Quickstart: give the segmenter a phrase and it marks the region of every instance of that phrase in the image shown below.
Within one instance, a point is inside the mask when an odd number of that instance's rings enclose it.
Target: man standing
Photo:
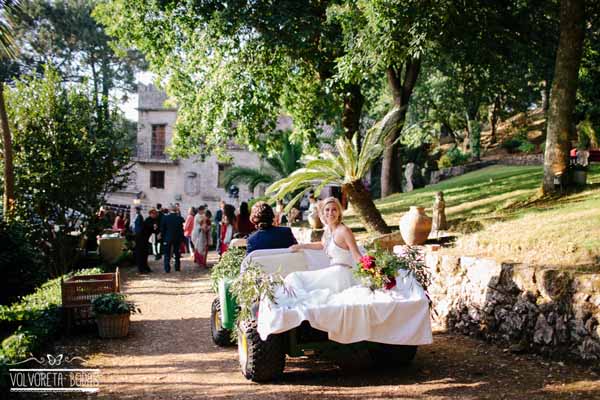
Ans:
[[[160,260],[163,251],[162,246],[162,242],[163,242],[160,231],[155,234],[153,242],[153,252],[155,256],[155,260]],[[164,211],[161,203],[157,203],[156,206],[158,222],[159,229],[160,228],[164,215]]]
[[[164,267],[165,273],[170,273],[170,262],[171,254],[174,254],[174,267],[175,271],[180,271],[180,244],[184,237],[183,228],[184,220],[181,216],[177,214],[177,209],[176,205],[171,205],[169,214],[163,216],[160,227],[163,244],[164,254]]]
[[[141,223],[141,229],[139,233],[136,230],[135,237],[136,243],[135,247],[136,251],[136,261],[139,273],[144,274],[152,272],[148,265],[148,256],[149,250],[148,243],[150,236],[158,232],[158,225],[157,213],[155,209],[149,209],[149,216]],[[138,218],[141,217],[141,212],[136,219],[136,223],[137,225]]]

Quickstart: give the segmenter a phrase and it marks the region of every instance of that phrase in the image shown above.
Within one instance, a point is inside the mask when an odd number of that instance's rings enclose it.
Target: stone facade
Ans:
[[[500,263],[493,260],[441,255],[436,252],[429,252],[426,256],[426,263],[432,273],[432,283],[429,290],[435,310],[432,314],[436,327],[479,337],[507,345],[512,352],[536,352],[557,357],[570,357],[594,363],[600,361],[600,274],[595,273],[507,263]]]
[[[215,211],[221,198],[237,206],[236,201],[229,198],[224,188],[218,185],[219,174],[228,166],[220,164],[214,155],[202,161],[190,158],[173,160],[158,150],[152,143],[153,126],[164,126],[165,146],[168,147],[172,139],[177,113],[176,109],[165,106],[166,94],[153,86],[139,84],[137,144],[135,162],[128,187],[109,196],[106,200],[108,204],[131,206],[138,203],[143,207],[143,215],[147,215],[147,210],[160,202],[165,207],[172,203],[180,203],[183,214],[189,207],[207,204],[210,210]],[[257,154],[238,148],[233,147],[228,150],[233,159],[232,165],[256,168],[260,166],[260,160]],[[153,171],[164,174],[164,187],[160,188],[151,186],[151,175]],[[246,185],[241,185],[238,201],[244,201],[256,195],[248,191]]]

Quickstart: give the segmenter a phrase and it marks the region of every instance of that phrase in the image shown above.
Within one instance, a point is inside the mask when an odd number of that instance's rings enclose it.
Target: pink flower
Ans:
[[[360,257],[360,265],[361,263],[363,269],[368,270],[372,269],[375,265],[375,258],[371,256],[367,255]]]
[[[389,290],[395,287],[396,285],[396,280],[394,276],[387,276],[384,284],[384,288],[387,290]]]

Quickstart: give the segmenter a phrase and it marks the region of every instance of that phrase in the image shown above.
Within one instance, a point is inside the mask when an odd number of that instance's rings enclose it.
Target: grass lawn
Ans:
[[[397,227],[400,218],[412,204],[423,206],[430,217],[435,193],[443,190],[446,202],[446,213],[451,232],[455,232],[458,237],[453,247],[443,250],[450,253],[490,257],[500,260],[510,260],[540,265],[571,266],[590,266],[595,269],[600,269],[600,165],[594,163],[588,175],[588,185],[585,190],[556,199],[546,200],[534,200],[541,182],[542,166],[493,166],[411,192],[392,195],[375,202],[390,226]],[[351,225],[359,226],[358,220],[350,213],[347,222]]]

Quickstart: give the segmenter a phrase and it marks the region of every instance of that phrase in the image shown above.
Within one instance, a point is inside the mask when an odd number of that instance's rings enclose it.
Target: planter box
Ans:
[[[114,314],[110,315],[96,315],[96,321],[98,328],[98,333],[101,338],[112,338],[127,337],[129,330],[130,314]]]
[[[120,292],[120,275],[118,267],[114,273],[109,273],[85,275],[74,276],[66,280],[61,282],[61,287],[62,307],[66,316],[67,332],[69,333],[73,325],[86,325],[93,324],[94,319],[91,310],[91,304],[94,299],[103,294]]]

